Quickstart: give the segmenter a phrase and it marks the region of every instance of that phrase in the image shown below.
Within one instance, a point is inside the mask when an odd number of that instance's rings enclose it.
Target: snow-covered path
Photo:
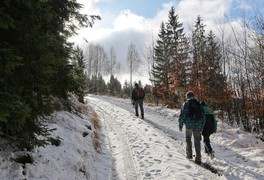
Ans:
[[[232,128],[219,120],[218,125],[218,132],[212,135],[212,145],[216,153],[216,157],[212,160],[202,152],[202,161],[210,164],[217,169],[220,176],[209,171],[191,162],[185,158],[185,141],[183,132],[179,132],[177,118],[178,120],[179,110],[175,110],[147,105],[144,105],[145,113],[145,119],[143,120],[134,115],[134,110],[129,100],[103,96],[95,96],[91,95],[87,97],[88,103],[98,114],[107,133],[108,140],[115,159],[116,169],[115,179],[175,179],[228,179],[232,180],[237,179],[264,179],[264,143],[253,136],[240,130],[239,128]]]
[[[218,176],[210,172],[191,162],[185,158],[185,152],[183,144],[174,140],[176,135],[171,134],[168,132],[175,132],[177,125],[168,119],[173,118],[173,117],[167,117],[161,114],[161,111],[154,111],[150,113],[151,110],[146,108],[146,118],[143,120],[135,116],[133,112],[127,110],[128,107],[124,107],[124,103],[121,103],[121,107],[117,104],[106,102],[93,97],[88,97],[88,104],[93,107],[99,116],[107,133],[113,154],[116,161],[115,173],[116,175],[115,179],[194,179],[213,179],[218,178]],[[160,120],[169,123],[163,126],[154,123],[162,122]],[[148,120],[149,118],[159,120],[157,122]],[[181,134],[181,138],[183,138],[183,134]],[[190,168],[192,172],[190,175]],[[161,127],[158,129],[155,127]],[[166,130],[165,132],[161,129]],[[133,111],[131,107],[129,108]]]

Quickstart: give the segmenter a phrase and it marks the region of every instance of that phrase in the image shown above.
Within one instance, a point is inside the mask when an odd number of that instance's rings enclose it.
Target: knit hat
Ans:
[[[203,101],[202,101],[199,103],[203,106],[206,106],[206,103]]]
[[[192,91],[188,91],[186,94],[186,98],[188,99],[192,97],[194,97],[194,93]]]

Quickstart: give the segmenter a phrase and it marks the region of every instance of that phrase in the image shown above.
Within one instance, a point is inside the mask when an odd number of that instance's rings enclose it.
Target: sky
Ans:
[[[151,104],[145,104],[145,119],[143,120],[135,116],[133,108],[129,99],[122,99],[106,96],[88,95],[85,99],[85,105],[73,100],[73,103],[79,111],[78,115],[61,110],[48,117],[47,127],[52,130],[52,136],[61,140],[60,146],[49,145],[37,148],[30,152],[18,151],[14,151],[13,147],[3,146],[4,140],[0,140],[0,180],[24,179],[31,180],[47,180],[56,179],[71,180],[75,179],[82,180],[143,180],[159,180],[163,179],[170,180],[183,179],[190,180],[194,179],[199,180],[257,180],[264,179],[264,142],[257,138],[253,135],[245,132],[238,127],[232,128],[217,117],[218,123],[217,132],[211,135],[211,144],[215,152],[215,158],[210,158],[202,151],[202,162],[210,165],[218,173],[214,173],[203,167],[185,158],[185,142],[184,129],[181,133],[178,128],[178,123],[179,109],[169,109]],[[33,164],[27,163],[24,165],[16,162],[13,160],[23,154],[29,154],[33,159]],[[101,127],[100,129],[93,128],[93,112],[97,113]],[[95,142],[99,142],[100,147],[98,153],[94,147]],[[201,145],[203,151],[203,143]]]
[[[168,13],[172,5],[175,9],[176,13],[179,17],[179,21],[182,22],[186,33],[189,33],[198,15],[200,15],[204,22],[206,31],[212,30],[217,36],[220,24],[232,24],[232,27],[239,28],[239,23],[244,17],[248,18],[252,18],[252,13],[259,11],[264,8],[264,1],[260,0],[78,0],[79,3],[83,5],[82,13],[96,15],[100,15],[102,19],[101,21],[96,21],[92,28],[81,29],[78,36],[74,37],[74,41],[86,51],[88,43],[98,43],[104,47],[108,54],[112,45],[117,53],[117,61],[121,63],[121,69],[127,69],[126,60],[128,44],[132,43],[135,44],[142,60],[146,62],[146,48],[156,40],[160,27],[162,21],[165,22],[168,20]],[[138,72],[137,76],[141,78],[145,76],[145,73]],[[146,67],[138,71],[147,71]],[[142,67],[147,63],[141,63]]]

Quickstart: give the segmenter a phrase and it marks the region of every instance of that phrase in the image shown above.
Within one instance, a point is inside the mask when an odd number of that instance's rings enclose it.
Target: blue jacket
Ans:
[[[181,109],[180,115],[178,120],[179,122],[179,128],[182,129],[184,124],[185,124],[185,125],[187,129],[198,130],[202,130],[204,126],[205,122],[204,110],[202,111],[203,117],[203,118],[197,120],[193,119],[190,119],[189,114],[188,116],[189,112],[189,106],[190,102],[189,101],[193,99],[195,99],[196,98],[191,98],[187,100],[183,105]]]

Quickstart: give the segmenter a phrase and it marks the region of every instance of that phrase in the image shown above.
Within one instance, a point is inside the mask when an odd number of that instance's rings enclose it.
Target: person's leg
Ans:
[[[212,148],[210,144],[210,139],[208,135],[205,135],[203,136],[204,138],[205,152],[209,154],[210,153],[212,152]]]
[[[133,102],[135,103],[135,111],[137,117],[139,115],[138,110],[138,105],[139,105],[138,101]]]
[[[144,113],[143,104],[143,100],[139,100],[138,103],[139,101],[139,105],[142,119],[144,119]]]
[[[192,159],[192,140],[191,142],[192,136],[192,130],[191,129],[187,129],[186,127],[186,133],[185,131],[186,135],[185,133],[186,137],[186,154],[188,159]]]
[[[201,141],[200,143],[201,139],[201,130],[194,130],[193,133],[194,137],[194,141],[195,149],[196,153],[195,162],[200,163],[201,163]]]

